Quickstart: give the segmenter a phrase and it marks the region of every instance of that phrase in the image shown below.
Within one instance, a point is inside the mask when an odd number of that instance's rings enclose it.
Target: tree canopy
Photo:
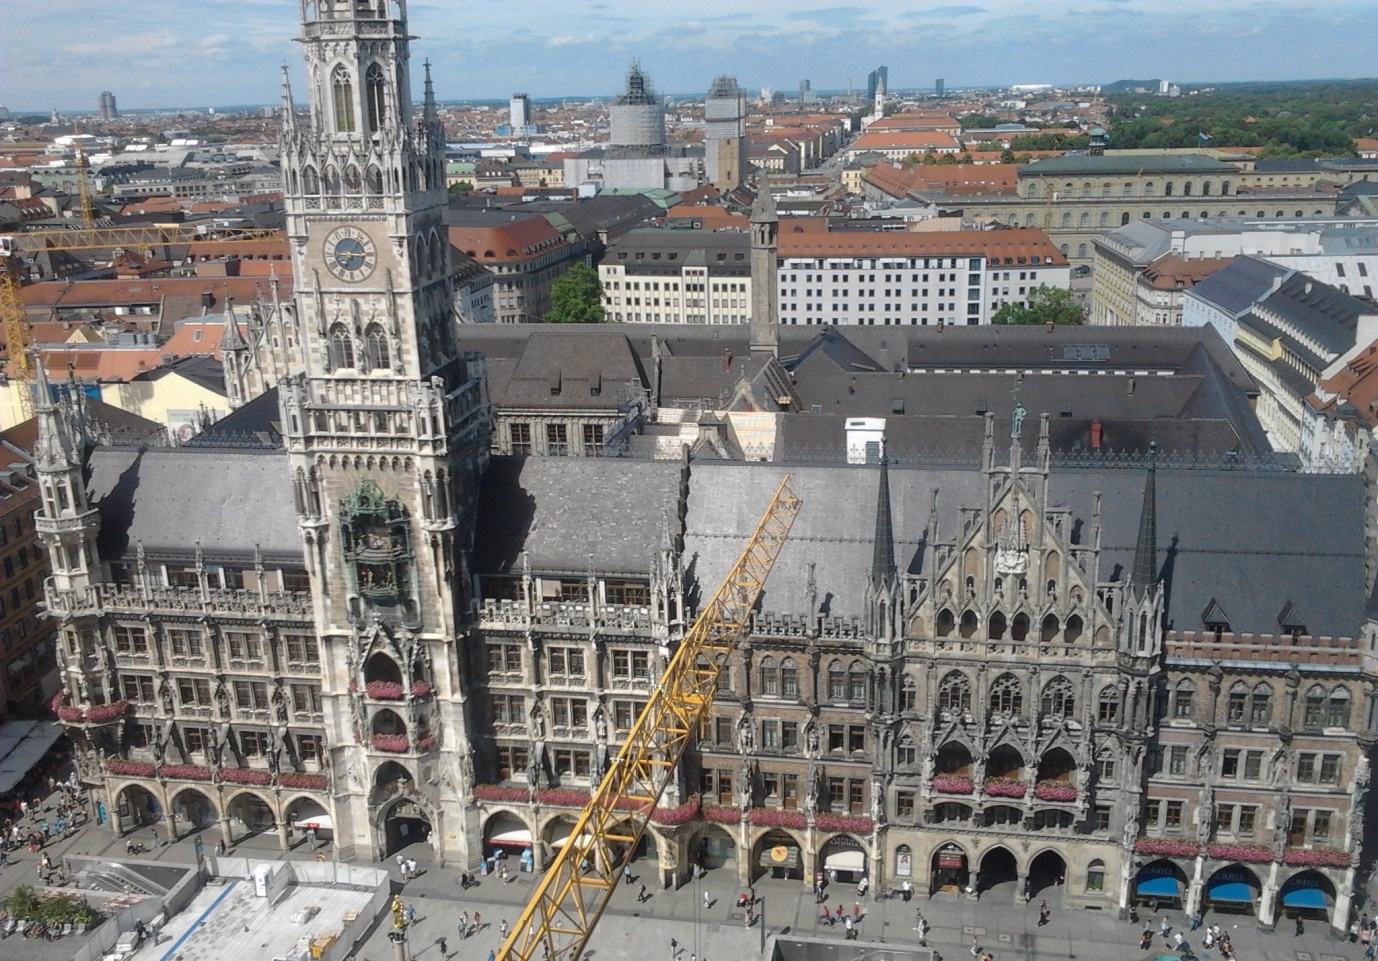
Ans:
[[[1076,303],[1070,290],[1041,285],[1029,293],[1026,304],[1006,303],[997,310],[992,321],[995,325],[1044,325],[1050,323],[1057,325],[1081,325],[1084,321],[1085,315],[1082,307]]]
[[[599,323],[604,321],[606,316],[602,303],[602,287],[596,272],[586,264],[576,263],[551,285],[550,310],[544,320],[554,323]]]

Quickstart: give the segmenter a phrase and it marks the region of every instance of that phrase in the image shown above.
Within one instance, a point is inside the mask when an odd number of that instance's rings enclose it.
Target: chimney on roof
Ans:
[[[1271,281],[1271,290],[1275,291],[1279,290],[1282,282],[1282,278],[1281,275],[1275,275]]]
[[[1313,286],[1312,282],[1308,280],[1304,285],[1304,294],[1311,294]]]
[[[730,372],[733,355],[731,349],[724,349],[724,372]]]

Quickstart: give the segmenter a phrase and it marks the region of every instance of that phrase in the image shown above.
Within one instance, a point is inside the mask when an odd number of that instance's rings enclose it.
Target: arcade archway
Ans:
[[[1330,922],[1332,917],[1336,894],[1333,882],[1319,871],[1304,871],[1286,880],[1281,886],[1278,897],[1278,916]]]
[[[245,791],[232,798],[227,806],[227,813],[238,838],[261,833],[271,830],[275,827],[275,817],[272,809],[265,800],[253,792]]]
[[[171,806],[177,822],[192,830],[199,830],[214,826],[219,821],[215,805],[207,795],[198,789],[187,787],[176,793],[171,800]]]
[[[1257,905],[1261,887],[1257,875],[1250,869],[1238,863],[1221,868],[1212,874],[1206,885],[1206,898],[1212,910],[1231,913],[1257,915]]]
[[[755,868],[752,876],[759,877],[763,875],[781,879],[802,880],[802,858],[800,844],[793,836],[783,831],[771,831],[760,838],[754,847],[753,864]]]
[[[122,827],[126,830],[156,822],[161,815],[161,807],[155,796],[145,788],[135,783],[122,789],[117,796],[117,807]]]
[[[966,852],[953,841],[940,846],[931,858],[930,893],[942,892],[959,893],[967,888],[969,881],[969,867]]]
[[[986,852],[981,858],[978,876],[978,894],[994,893],[996,901],[1013,903],[1017,897],[1018,867],[1016,858],[1007,848],[997,846]],[[1007,899],[1001,895],[1008,895]]]
[[[1034,858],[1029,867],[1028,874],[1028,894],[1031,899],[1035,897],[1047,898],[1055,895],[1060,896],[1065,885],[1067,868],[1064,858],[1053,851],[1044,851]]]
[[[826,873],[830,881],[834,880],[846,883],[858,883],[867,872],[867,860],[866,853],[860,841],[848,834],[834,836],[821,848],[819,864]]]
[[[737,850],[736,841],[724,828],[716,824],[709,824],[697,840],[692,855],[695,865],[705,871],[714,870],[725,867],[731,869],[735,867]]]
[[[1159,859],[1146,864],[1137,871],[1134,882],[1134,898],[1136,903],[1150,906],[1155,910],[1161,907],[1180,907],[1188,881],[1187,875],[1181,867],[1174,862],[1166,859]]]
[[[385,844],[383,858],[390,857],[414,845],[424,845],[429,843],[434,828],[428,815],[411,797],[401,797],[388,808],[384,817],[384,830]]]

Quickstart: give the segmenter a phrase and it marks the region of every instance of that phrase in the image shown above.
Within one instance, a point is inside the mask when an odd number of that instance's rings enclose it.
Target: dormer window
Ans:
[[[1216,599],[1212,598],[1202,615],[1202,621],[1207,631],[1213,633],[1218,641],[1224,633],[1232,632],[1228,616]]]
[[[1279,614],[1277,620],[1283,634],[1290,636],[1295,641],[1309,633],[1304,619],[1291,600],[1288,600]]]

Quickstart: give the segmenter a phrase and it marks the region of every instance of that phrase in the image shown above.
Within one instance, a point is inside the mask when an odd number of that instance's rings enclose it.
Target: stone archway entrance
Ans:
[[[117,796],[117,808],[122,828],[128,830],[156,822],[161,815],[161,806],[155,796],[145,788],[134,783],[122,789]]]
[[[1045,899],[1056,896],[1060,898],[1065,888],[1067,868],[1065,860],[1054,851],[1044,851],[1034,858],[1029,868],[1028,877],[1028,894],[1030,899],[1040,897]]]
[[[766,834],[757,842],[754,848],[755,852],[753,878],[764,875],[781,879],[802,880],[803,863],[800,844],[793,836],[783,831],[776,830]]]
[[[413,845],[429,845],[434,828],[427,813],[410,797],[401,797],[384,814],[384,830],[385,840],[383,857],[388,858]]]
[[[276,824],[274,814],[269,804],[256,794],[246,791],[233,797],[227,806],[227,814],[233,827],[237,827],[235,834],[238,839],[272,830]]]
[[[691,854],[695,865],[706,871],[721,868],[735,869],[737,846],[736,840],[720,825],[710,824],[699,837]]]
[[[978,891],[983,897],[989,895],[990,899],[996,903],[1015,903],[1020,893],[1018,889],[1018,866],[1015,856],[1005,847],[995,847],[985,853],[981,859],[978,877]]]
[[[945,892],[960,893],[967,887],[969,880],[969,867],[966,853],[959,845],[950,842],[940,846],[931,858],[930,893]]]
[[[333,821],[327,809],[319,802],[311,798],[302,797],[291,802],[286,811],[285,820],[292,829],[301,833],[305,837],[308,831],[314,831],[318,842],[334,840]]]
[[[218,821],[218,815],[214,804],[206,794],[196,788],[184,788],[173,796],[171,804],[176,821],[181,825],[186,825],[188,830],[194,831],[213,827]]]

